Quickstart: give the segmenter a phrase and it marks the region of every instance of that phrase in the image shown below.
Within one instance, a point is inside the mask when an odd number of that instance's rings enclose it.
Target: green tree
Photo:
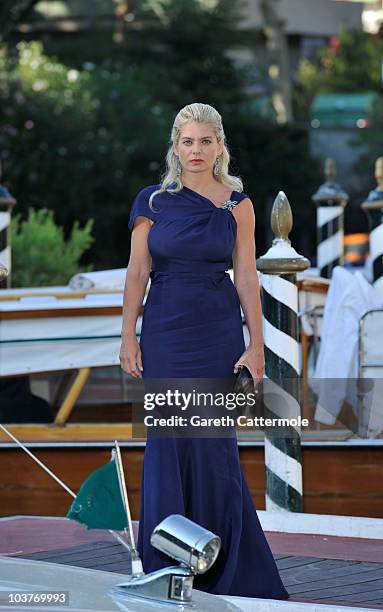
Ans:
[[[21,20],[30,16],[33,10],[34,5],[36,4],[38,0],[3,0],[0,4],[0,41],[5,40],[15,27]]]
[[[379,96],[375,102],[370,112],[370,122],[373,127],[367,129],[359,130],[357,136],[357,143],[365,146],[365,153],[361,155],[354,169],[360,178],[360,198],[363,199],[371,189],[376,186],[376,181],[374,175],[374,168],[376,159],[382,156],[383,150],[383,96]]]
[[[257,239],[257,256],[261,255],[270,245],[270,205],[280,190],[284,190],[289,199],[294,217],[293,233],[290,237],[298,251],[309,257],[313,256],[316,250],[315,217],[316,211],[311,200],[311,196],[322,181],[322,171],[317,161],[310,156],[308,134],[305,128],[288,125],[282,126],[255,118],[248,118],[245,124],[240,115],[227,116],[226,125],[232,156],[234,174],[240,171],[245,183],[245,190],[251,197],[255,206]]]
[[[382,91],[381,74],[381,68],[383,57],[383,39],[359,30],[344,30],[338,39],[333,39],[329,45],[320,50],[316,57],[312,59],[304,58],[299,65],[296,80],[295,101],[296,111],[299,116],[307,116],[312,101],[317,93]]]
[[[0,139],[5,175],[19,203],[19,210],[26,212],[28,206],[47,207],[54,210],[58,222],[68,229],[74,218],[84,222],[90,217],[94,218],[95,245],[85,256],[85,261],[93,260],[97,267],[118,267],[127,263],[127,221],[132,198],[143,185],[157,182],[161,171],[172,119],[180,106],[200,99],[215,105],[224,114],[239,113],[244,99],[244,72],[236,69],[229,52],[239,42],[240,36],[232,20],[240,4],[223,0],[207,5],[196,0],[161,1],[166,16],[157,13],[143,2],[137,14],[142,16],[140,30],[132,32],[120,46],[125,52],[124,62],[121,53],[99,63],[93,62],[92,50],[99,47],[94,44],[84,59],[71,41],[72,52],[77,58],[68,65],[45,53],[41,42],[18,43],[16,56],[0,58],[0,121],[4,126]]]
[[[103,268],[124,265],[128,256],[127,225],[130,204],[135,193],[148,181],[155,183],[170,120],[170,111],[160,101],[156,103],[138,80],[132,78],[127,70],[118,72],[96,67],[85,68],[81,71],[71,69],[43,53],[41,43],[19,43],[17,60],[0,58],[0,123],[3,127],[0,136],[0,144],[4,174],[18,202],[18,210],[26,214],[28,206],[36,208],[45,207],[54,210],[57,221],[68,231],[75,218],[84,224],[90,218],[94,218],[95,246],[87,255],[88,260]]]
[[[245,88],[248,83],[249,73],[247,67],[240,67],[233,59],[233,52],[243,49],[254,48],[254,41],[259,39],[261,32],[252,30],[239,30],[238,23],[243,18],[245,6],[243,0],[218,0],[214,2],[204,2],[200,0],[142,0],[137,7],[137,20],[142,19],[148,37],[133,38],[129,52],[129,58],[135,68],[140,70],[144,69],[143,75],[148,88],[155,96],[168,103],[174,108],[180,107],[194,101],[208,101],[219,108],[222,112],[231,111],[246,100]]]
[[[72,276],[80,271],[90,271],[92,266],[80,266],[79,261],[84,252],[89,248],[93,241],[91,233],[94,220],[89,220],[82,229],[75,220],[69,238],[65,240],[63,228],[55,224],[53,212],[44,208],[37,211],[29,209],[27,219],[23,221],[19,214],[13,218],[11,224],[12,262],[12,284],[16,287],[25,287],[66,285]]]
[[[261,31],[252,29],[238,28],[239,21],[244,19],[245,0],[134,0],[129,3],[129,19],[119,24],[118,37],[116,37],[117,23],[101,39],[97,32],[90,30],[74,46],[72,41],[49,39],[46,45],[46,53],[55,55],[64,63],[81,70],[84,57],[109,70],[128,70],[130,75],[140,81],[154,100],[160,100],[175,109],[196,100],[209,100],[224,111],[226,107],[236,105],[245,99],[245,88],[248,82],[253,82],[252,67],[239,67],[234,60],[234,54],[243,49],[255,49],[255,42],[261,40]],[[71,0],[69,8],[73,9],[74,2]]]
[[[212,104],[221,112],[232,157],[232,172],[244,178],[245,188],[256,204],[259,254],[266,248],[264,227],[264,207],[283,188],[293,203],[296,227],[300,216],[305,219],[310,194],[320,179],[309,155],[306,134],[290,126],[282,128],[265,119],[261,120],[244,93],[247,87],[257,79],[248,69],[238,68],[233,56],[240,47],[253,49],[255,33],[238,30],[237,23],[242,0],[188,0],[131,1],[135,18],[131,29],[128,22],[119,43],[104,35],[96,40],[97,30],[81,32],[75,37],[47,37],[48,42],[19,43],[9,56],[0,57],[0,146],[6,183],[18,201],[18,210],[25,217],[29,206],[52,209],[67,236],[75,218],[84,225],[90,217],[94,219],[94,243],[81,259],[83,263],[93,262],[96,268],[121,267],[127,263],[129,252],[128,218],[134,195],[145,185],[157,183],[162,170],[171,124],[176,113],[184,104],[200,101]]]

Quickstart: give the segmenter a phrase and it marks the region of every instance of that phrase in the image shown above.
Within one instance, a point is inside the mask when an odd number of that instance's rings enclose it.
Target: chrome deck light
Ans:
[[[161,522],[154,530],[151,536],[151,544],[160,551],[175,559],[195,573],[203,574],[212,566],[216,559],[220,550],[221,542],[220,538],[192,521],[180,515],[170,515]]]
[[[179,515],[170,515],[161,522],[154,530],[151,536],[151,544],[162,552],[178,561],[181,565],[166,567],[146,575],[134,576],[128,581],[117,585],[114,590],[116,594],[147,599],[165,603],[192,604],[192,597],[193,579],[196,574],[202,574],[209,570],[214,563],[220,550],[221,542],[220,538],[211,532],[183,516]]]

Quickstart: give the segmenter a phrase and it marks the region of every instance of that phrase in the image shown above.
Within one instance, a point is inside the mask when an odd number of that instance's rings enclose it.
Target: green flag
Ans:
[[[117,470],[116,462],[113,458],[113,460],[92,473],[82,485],[67,514],[67,517],[87,525],[88,529],[97,529],[124,530],[127,526],[127,516],[120,490],[119,480]]]

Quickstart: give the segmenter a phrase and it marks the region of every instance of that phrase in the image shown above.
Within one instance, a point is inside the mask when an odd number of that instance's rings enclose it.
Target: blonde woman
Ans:
[[[129,224],[132,233],[130,258],[126,278],[120,360],[122,369],[134,377],[150,379],[216,379],[233,380],[240,365],[247,365],[254,379],[261,379],[264,373],[264,357],[259,290],[256,268],[254,232],[255,222],[252,202],[244,192],[241,180],[229,174],[229,155],[220,114],[211,105],[195,103],[182,108],[175,118],[166,160],[167,168],[161,184],[147,187],[138,193],[132,207]],[[169,514],[182,514],[220,536],[222,545],[217,561],[209,571],[195,578],[195,587],[212,593],[276,599],[288,598],[260,524],[241,470],[236,437],[196,438],[162,438],[148,434],[143,469],[138,545],[145,571],[149,572],[174,563],[171,559],[150,545],[150,535],[155,526]],[[136,338],[136,321],[150,276],[151,284],[144,311],[140,342]],[[243,334],[240,305],[243,309],[250,335],[250,343],[246,350]],[[232,259],[234,269],[234,285],[227,271]]]

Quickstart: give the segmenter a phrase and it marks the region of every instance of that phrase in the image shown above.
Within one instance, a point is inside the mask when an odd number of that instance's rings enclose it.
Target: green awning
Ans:
[[[345,93],[323,94],[317,95],[314,100],[311,107],[311,126],[316,127],[367,127],[366,122],[373,104],[379,95],[374,92],[367,92],[365,93]]]

